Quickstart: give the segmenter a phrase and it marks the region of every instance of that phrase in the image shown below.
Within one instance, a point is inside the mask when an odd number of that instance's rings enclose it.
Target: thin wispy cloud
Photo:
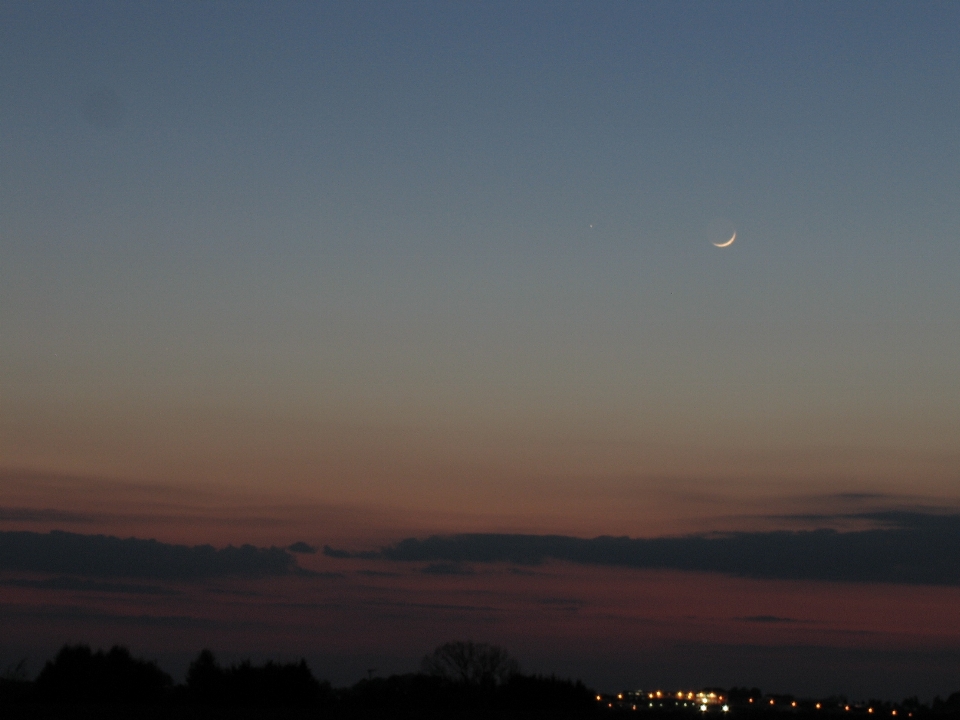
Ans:
[[[453,563],[441,562],[439,563],[432,563],[423,568],[422,572],[426,574],[437,575],[470,575],[475,574],[471,567],[458,563]]]
[[[37,580],[20,578],[8,579],[0,581],[0,586],[50,590],[60,590],[99,593],[145,595],[177,595],[179,591],[152,585],[106,582],[88,579],[62,576]]]
[[[87,513],[79,513],[48,508],[41,509],[20,507],[0,507],[0,521],[11,522],[40,522],[77,523],[95,523],[102,520],[103,516]]]

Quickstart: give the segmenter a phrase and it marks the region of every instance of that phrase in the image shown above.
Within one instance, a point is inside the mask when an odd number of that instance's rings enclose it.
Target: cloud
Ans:
[[[38,619],[46,623],[56,622],[89,623],[100,625],[114,625],[177,629],[196,629],[222,627],[230,625],[222,621],[188,616],[138,614],[136,615],[127,615],[116,613],[101,612],[78,606],[46,606],[40,607],[4,606],[4,614],[9,619]]]
[[[177,591],[150,585],[146,585],[104,582],[79,578],[59,576],[40,580],[24,579],[10,579],[0,581],[0,586],[42,589],[110,593],[157,595],[178,595]]]
[[[433,575],[471,575],[475,572],[469,567],[457,563],[440,562],[430,564],[423,568],[421,572]]]
[[[590,565],[715,572],[745,577],[758,578],[960,586],[960,514],[942,515],[897,511],[885,511],[856,515],[879,526],[849,533],[832,530],[751,532],[644,539],[605,536],[591,539],[554,535],[465,534],[405,539],[376,553],[350,553],[325,547],[325,554],[332,557],[372,557],[394,561],[462,564],[502,562],[530,566],[554,560]]]
[[[287,550],[294,553],[309,554],[314,554],[317,552],[317,548],[301,541],[300,542],[296,542],[288,546]]]
[[[173,580],[192,580],[229,575],[255,577],[293,574],[298,570],[294,557],[282,548],[259,548],[249,545],[239,547],[229,546],[219,550],[209,545],[187,546],[133,538],[122,539],[103,535],[84,535],[59,531],[44,534],[27,532],[0,532],[0,570],[60,573],[85,576],[145,578]]]
[[[378,551],[370,551],[352,552],[340,549],[335,549],[328,545],[324,545],[322,552],[325,556],[338,559],[342,559],[355,558],[371,560],[379,559],[382,554]]]
[[[53,509],[37,509],[17,507],[0,507],[0,521],[17,522],[44,522],[48,521],[62,523],[92,523],[101,518],[95,515],[78,513]]]
[[[293,572],[298,576],[319,579],[342,579],[346,577],[345,573],[335,572],[320,572],[299,568],[295,568]]]
[[[346,559],[354,557],[359,555],[343,550],[334,549],[328,545],[324,545],[322,552],[326,556],[339,559]]]
[[[887,493],[863,492],[840,492],[830,496],[838,499],[845,500],[861,501],[862,500],[882,500],[900,497],[899,496]]]
[[[222,516],[198,513],[81,513],[49,508],[0,507],[0,522],[43,523],[56,523],[60,525],[81,524],[158,523],[182,525],[201,524],[207,525],[211,524],[233,526],[252,525],[263,526],[267,525],[280,526],[284,521],[276,517],[262,516],[236,515]],[[0,472],[0,485],[5,480],[4,474]],[[299,546],[310,547],[305,543],[295,543]]]

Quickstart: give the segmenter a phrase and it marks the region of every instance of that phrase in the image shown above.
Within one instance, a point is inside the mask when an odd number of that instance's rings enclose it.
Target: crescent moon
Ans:
[[[731,238],[727,241],[723,243],[718,243],[714,242],[713,245],[719,248],[724,248],[732,245],[736,238],[736,232],[734,232]]]

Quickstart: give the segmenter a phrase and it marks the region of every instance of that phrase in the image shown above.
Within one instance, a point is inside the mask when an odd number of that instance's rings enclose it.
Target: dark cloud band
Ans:
[[[282,548],[260,548],[249,545],[217,549],[209,545],[187,546],[133,538],[122,539],[103,535],[84,535],[59,531],[44,534],[29,532],[0,532],[0,570],[44,572],[94,576],[189,580],[231,575],[254,577],[283,575],[297,572],[295,558]]]
[[[565,536],[486,534],[466,534],[406,539],[382,549],[376,556],[386,560],[453,564],[501,562],[532,566],[552,559],[590,565],[716,572],[755,578],[796,579],[960,586],[960,515],[936,515],[900,512],[886,512],[858,515],[881,526],[875,529],[853,532],[838,532],[834,530],[751,532],[669,538],[637,539],[626,537],[601,537],[587,539]],[[344,551],[325,548],[325,553],[333,557],[350,556]],[[372,553],[359,553],[357,557],[370,557]]]

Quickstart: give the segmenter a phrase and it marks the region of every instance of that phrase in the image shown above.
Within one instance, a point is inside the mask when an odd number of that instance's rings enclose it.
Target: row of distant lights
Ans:
[[[682,691],[676,693],[676,699],[700,702],[700,710],[706,712],[710,704],[718,703],[723,701],[723,696],[712,693],[699,692],[695,694],[691,692],[683,693]],[[662,691],[648,693],[648,700],[660,699],[664,698]],[[722,704],[722,712],[729,712],[729,704]],[[870,715],[875,713],[874,708],[868,707],[867,711]],[[818,710],[822,709],[822,704],[818,702],[814,706]],[[898,716],[897,709],[892,709],[891,716]],[[845,705],[844,710],[848,712],[852,710],[850,705]],[[775,699],[769,699],[769,705],[776,705]],[[797,701],[791,701],[791,707],[797,707]],[[621,702],[624,696],[621,692],[617,697]],[[602,701],[602,696],[597,694],[596,701]],[[749,697],[749,703],[754,703],[754,699]],[[912,717],[913,713],[908,711],[907,716]],[[632,709],[637,711],[637,706],[633,704]],[[608,707],[612,707],[612,703],[608,703]],[[668,699],[674,696],[666,695]],[[653,707],[652,701],[648,706]]]
[[[700,704],[700,710],[704,712],[708,711],[708,705],[723,702],[723,696],[712,693],[708,693],[700,692],[695,694],[692,692],[685,693],[679,691],[676,695],[676,699],[680,701],[684,700],[693,701]],[[662,691],[648,693],[648,699],[651,700],[664,698]],[[722,705],[722,712],[729,712],[729,705],[726,704]],[[625,696],[621,693],[617,695],[617,699],[622,701]],[[598,695],[596,697],[597,701],[602,701],[602,696]],[[637,706],[633,704],[632,709],[637,711]],[[668,699],[674,697],[671,695],[666,695]],[[648,706],[653,707],[653,702],[650,702]],[[612,703],[608,703],[608,707],[612,708]]]
[[[875,713],[874,707],[868,707],[867,711],[870,715]],[[893,709],[890,714],[894,717],[898,715],[897,709]],[[823,706],[819,702],[815,704],[815,709],[819,710]],[[850,705],[845,705],[844,710],[848,712],[852,710]],[[791,701],[791,707],[797,707],[797,701]],[[776,700],[770,699],[768,704],[774,705]],[[910,712],[906,715],[911,718],[914,714]],[[754,702],[754,698],[749,698],[750,703]]]

